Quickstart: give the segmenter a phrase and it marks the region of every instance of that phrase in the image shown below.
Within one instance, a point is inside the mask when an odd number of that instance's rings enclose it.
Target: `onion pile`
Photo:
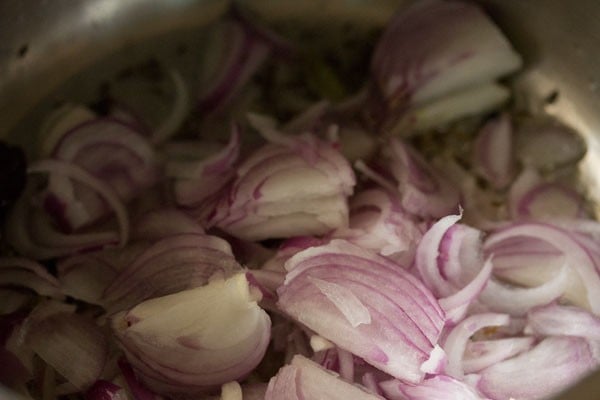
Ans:
[[[29,398],[52,400],[64,395],[89,400],[250,400],[315,399],[413,400],[546,399],[600,367],[600,223],[591,218],[589,203],[571,175],[587,149],[573,130],[547,118],[519,117],[502,106],[511,93],[495,81],[519,69],[522,61],[501,32],[477,6],[457,0],[423,0],[398,11],[376,45],[365,91],[339,104],[303,98],[298,89],[298,101],[311,105],[290,119],[265,110],[263,101],[246,103],[249,93],[272,93],[263,86],[275,65],[293,75],[294,63],[306,56],[301,48],[251,20],[238,8],[215,28],[206,54],[215,54],[203,68],[201,88],[193,88],[175,68],[164,66],[173,86],[173,109],[154,130],[124,103],[102,115],[83,105],[69,105],[48,116],[37,157],[26,166],[21,152],[5,145],[7,176],[0,180],[4,188],[3,255],[0,259],[0,382]],[[204,130],[221,122],[225,138]],[[193,108],[189,93],[200,93]]]

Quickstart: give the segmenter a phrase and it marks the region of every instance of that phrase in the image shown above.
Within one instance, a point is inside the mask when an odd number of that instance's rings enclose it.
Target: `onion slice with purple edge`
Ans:
[[[167,72],[173,84],[175,97],[173,103],[173,107],[170,113],[153,133],[152,136],[152,142],[155,144],[163,142],[175,134],[182,124],[189,110],[190,104],[189,93],[181,75],[176,69],[169,69]]]
[[[120,358],[117,363],[129,390],[132,394],[136,400],[162,400],[164,397],[157,395],[144,386],[138,379],[132,367],[125,358]]]
[[[108,231],[85,233],[65,234],[56,230],[48,215],[30,203],[35,196],[34,185],[29,184],[22,195],[8,214],[4,228],[7,242],[21,254],[39,260],[64,256],[83,251],[92,250],[118,244],[120,235],[122,241],[129,228],[126,211],[123,205],[119,205],[119,214],[125,217],[124,228],[121,232]],[[108,186],[103,188],[109,190]]]
[[[224,188],[235,174],[234,166],[238,159],[241,145],[240,138],[240,128],[237,124],[233,124],[230,138],[228,144],[213,154],[209,155],[202,159],[184,160],[168,160],[166,168],[166,175],[173,179],[172,188],[176,203],[180,206],[193,209],[195,213],[206,214],[202,219],[207,217],[213,209],[220,191]]]
[[[402,207],[409,212],[418,216],[426,218],[433,217],[439,218],[458,210],[459,194],[454,184],[450,181],[439,171],[430,166],[423,157],[414,148],[398,139],[393,138],[382,148],[381,161],[372,169],[361,163],[357,163],[356,167],[367,176],[384,187],[400,194]]]
[[[426,362],[439,359],[435,347],[444,323],[444,315],[436,300],[425,286],[396,263],[342,240],[332,240],[329,244],[307,249],[296,254],[286,262],[285,267],[288,272],[284,285],[278,289],[279,307],[286,313],[321,336],[395,377],[413,382],[422,380],[426,369],[433,371],[437,369],[435,362]]]
[[[513,134],[510,117],[505,113],[487,122],[479,132],[474,144],[474,152],[473,156],[475,168],[479,174],[489,182],[496,189],[504,189],[510,184],[513,178],[515,170],[515,164],[513,150]]]
[[[424,235],[417,248],[415,263],[419,277],[438,299],[439,304],[445,312],[447,324],[454,324],[458,322],[465,316],[470,305],[482,292],[488,283],[492,272],[492,263],[490,257],[484,262],[481,255],[481,231],[457,223],[462,215],[449,215],[436,222]]]
[[[108,340],[100,328],[92,321],[80,315],[60,312],[49,315],[40,315],[33,312],[26,323],[25,346],[29,347],[50,366],[63,376],[77,390],[84,390],[91,386],[100,376],[106,363],[108,351]]]
[[[512,337],[493,340],[469,341],[467,343],[462,364],[464,372],[467,374],[478,372],[486,368],[530,349],[534,346],[536,339],[530,336],[528,337]]]
[[[260,308],[252,297],[249,285],[243,272],[225,280],[216,277],[208,285],[145,301],[128,311],[117,314],[112,320],[112,327],[120,346],[142,382],[152,390],[165,395],[198,395],[230,381],[243,378],[255,368],[261,360],[269,342],[271,325],[269,316]]]
[[[597,345],[583,338],[558,336],[546,338],[530,350],[510,359],[495,364],[481,371],[477,387],[481,392],[492,399],[506,399],[510,398],[523,399],[545,399],[573,384],[598,367],[599,363]]]
[[[200,234],[179,234],[170,236],[158,241],[139,254],[130,264],[117,275],[113,281],[105,290],[103,296],[103,301],[111,312],[123,310],[132,307],[142,301],[150,298],[162,296],[205,285],[213,275],[218,273],[223,277],[228,277],[233,274],[241,271],[241,267],[234,258],[228,243],[215,236]]]
[[[487,327],[495,327],[508,325],[510,321],[510,317],[505,314],[498,314],[486,313],[484,314],[475,314],[468,317],[456,326],[450,330],[442,346],[447,355],[447,365],[444,370],[445,374],[461,380],[464,376],[463,359],[467,344],[470,338],[478,331]]]
[[[411,265],[414,254],[413,250],[422,237],[422,230],[416,219],[402,208],[398,196],[382,188],[372,188],[359,193],[350,200],[350,228],[337,230],[333,233],[333,237],[345,239],[360,246],[377,252],[382,255],[403,261],[407,265]]]
[[[117,195],[113,188],[78,165],[59,160],[51,159],[47,159],[37,161],[28,167],[28,173],[32,173],[56,175],[75,180],[87,186],[103,198],[106,203],[111,207],[115,214],[120,231],[119,245],[123,246],[127,243],[129,236],[129,224],[127,210]]]
[[[371,66],[374,84],[372,89],[373,95],[386,105],[388,117],[397,116],[410,105],[423,105],[463,89],[475,87],[492,81],[519,68],[521,64],[521,58],[514,51],[500,31],[478,6],[467,2],[430,0],[416,3],[401,11],[392,19],[376,47]]]
[[[209,64],[204,65],[203,78],[203,87],[199,96],[197,108],[201,112],[208,114],[213,114],[221,112],[230,104],[266,60],[271,51],[269,44],[246,25],[234,20],[229,20],[222,23],[215,28],[209,40],[207,52],[210,56],[205,57]]]
[[[104,380],[98,380],[85,392],[84,397],[85,400],[127,400],[127,395],[124,389],[117,385],[111,382]]]
[[[329,144],[318,139],[312,135],[293,136],[280,133],[274,127],[263,125],[260,133],[271,142],[251,153],[237,170],[237,177],[222,197],[210,222],[233,236],[247,240],[260,240],[270,238],[282,238],[306,235],[322,235],[348,224],[348,212],[347,197],[352,193],[355,179],[352,169],[342,155]],[[265,118],[259,120],[264,123]]]
[[[135,197],[143,190],[153,185],[158,179],[160,172],[154,150],[144,137],[138,132],[137,128],[114,118],[97,118],[85,122],[64,133],[53,150],[52,158],[77,165],[95,177],[106,182],[106,186],[110,187],[123,202],[127,202]],[[71,177],[60,174],[50,174],[47,189],[46,208],[66,230],[78,229],[91,223],[106,215],[108,210],[101,194],[70,180]]]
[[[20,257],[0,257],[0,287],[19,287],[32,290],[39,295],[61,299],[64,297],[61,290],[60,282],[53,276],[40,264],[32,260]]]
[[[572,336],[581,337],[600,342],[600,318],[579,307],[554,304],[537,307],[529,311],[527,315],[527,322],[526,331],[536,335],[547,336]]]
[[[137,243],[128,245],[122,249],[106,249],[101,251],[86,253],[69,257],[63,258],[57,262],[58,278],[61,284],[62,289],[65,294],[77,299],[93,304],[104,305],[103,296],[104,290],[113,282],[118,273],[133,261],[141,251],[143,251],[148,245],[141,243]]]
[[[418,384],[408,384],[398,380],[392,380],[379,383],[387,399],[392,400],[483,400],[474,388],[461,381],[445,375],[438,375],[429,378]]]
[[[597,315],[600,311],[600,278],[597,271],[598,265],[593,253],[585,246],[580,243],[574,234],[557,226],[545,223],[539,223],[531,222],[529,223],[515,223],[504,228],[497,230],[488,236],[484,244],[485,249],[492,249],[506,241],[531,238],[544,242],[561,252],[565,258],[565,263],[576,273],[585,289],[585,296],[586,302],[585,307]]]
[[[555,120],[550,119],[544,120],[538,118],[523,124],[518,131],[516,137],[517,144],[516,148],[517,152],[517,157],[523,165],[541,170],[551,170],[555,168],[575,163],[581,159],[586,154],[586,145],[584,140],[579,136],[577,132]]]
[[[570,282],[570,274],[572,274],[572,270],[569,266],[564,265],[556,276],[544,283],[536,287],[531,288],[513,287],[503,284],[492,279],[488,283],[486,287],[479,297],[479,300],[488,307],[491,311],[507,313],[516,316],[523,316],[533,307],[549,304],[563,296]]]
[[[264,400],[318,400],[322,399],[341,400],[353,399],[354,400],[383,400],[383,397],[376,394],[370,393],[362,387],[346,382],[333,373],[304,357],[300,355],[296,355],[292,360],[290,364],[281,368],[277,374],[270,381],[265,396]]]

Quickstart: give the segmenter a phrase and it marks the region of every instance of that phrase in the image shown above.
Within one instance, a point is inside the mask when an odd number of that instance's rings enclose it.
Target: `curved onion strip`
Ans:
[[[127,362],[125,358],[120,358],[118,362],[118,366],[121,371],[129,389],[136,400],[162,400],[162,396],[158,396],[145,387],[138,379],[131,365]]]
[[[493,311],[506,313],[516,316],[523,316],[532,308],[550,303],[562,296],[565,292],[569,284],[570,275],[572,271],[568,266],[564,265],[556,276],[545,283],[539,286],[532,288],[520,288],[508,287],[493,280],[489,281],[487,286],[480,295],[480,300]]]
[[[145,301],[128,311],[117,314],[112,320],[112,327],[120,346],[144,383],[152,389],[165,394],[198,394],[222,384],[245,376],[256,367],[264,355],[270,339],[271,325],[269,316],[258,306],[253,298],[244,273],[239,273],[227,279],[214,279],[208,285]]]
[[[469,317],[452,329],[445,340],[443,347],[446,352],[448,359],[448,363],[445,372],[449,375],[460,380],[464,375],[463,360],[466,347],[470,337],[482,328],[491,327],[495,327],[509,324],[510,320],[509,316],[505,314],[497,314],[487,313],[485,314],[476,314]]]
[[[597,341],[600,341],[600,318],[579,307],[550,304],[545,306],[537,307],[529,311],[527,315],[527,325],[526,330],[538,335],[551,336],[575,336],[582,337]]]
[[[68,255],[79,251],[101,247],[118,242],[119,232],[101,232],[85,234],[65,235],[54,228],[46,215],[37,214],[37,218],[31,221],[33,216],[28,202],[34,194],[35,186],[30,184],[26,187],[25,191],[9,213],[6,220],[5,229],[7,241],[20,253],[35,259],[48,259]],[[71,242],[75,247],[64,246],[65,242]],[[58,244],[58,248],[46,242]]]
[[[489,182],[497,189],[503,189],[509,185],[514,174],[513,135],[510,117],[505,113],[500,116],[487,122],[479,132],[474,144],[474,153],[475,169]]]
[[[102,379],[97,381],[85,392],[84,397],[85,400],[127,400],[127,395],[124,389],[117,385],[111,382]]]
[[[187,88],[179,71],[173,69],[169,69],[168,74],[174,86],[175,98],[173,102],[173,107],[170,113],[153,133],[152,136],[152,142],[156,144],[164,141],[174,135],[182,124],[187,114],[190,104],[189,94],[188,93]]]
[[[213,74],[205,77],[204,87],[198,101],[198,109],[204,113],[210,114],[219,112],[229,105],[244,86],[258,70],[266,59],[271,51],[269,43],[265,42],[264,38],[249,30],[247,26],[235,21],[227,21],[218,27],[218,34],[213,37],[208,52],[213,57],[204,57],[211,62],[216,62],[211,71],[206,70],[204,75]]]
[[[88,186],[100,195],[111,207],[115,213],[120,230],[120,238],[119,245],[123,246],[127,243],[129,236],[129,224],[127,212],[125,207],[111,187],[106,184],[77,165],[53,159],[46,159],[37,161],[29,166],[28,173],[58,174],[75,180]]]
[[[404,383],[398,380],[392,380],[381,382],[380,386],[389,400],[480,400],[481,399],[476,390],[471,387],[466,383],[448,376],[438,375],[427,379],[416,385],[412,385]]]
[[[415,260],[415,264],[424,283],[437,295],[446,296],[450,295],[453,291],[451,284],[444,279],[440,272],[438,263],[439,249],[445,234],[449,229],[461,219],[462,215],[450,215],[440,219],[425,233],[417,248]]]
[[[283,367],[279,371],[270,381],[265,396],[265,400],[293,400],[316,399],[347,400],[347,399],[360,400],[383,400],[383,397],[368,392],[361,387],[344,381],[331,372],[325,369],[314,362],[300,355],[296,355],[292,360],[290,364]]]
[[[443,323],[443,313],[436,301],[424,285],[396,263],[342,240],[332,240],[329,244],[304,250],[296,254],[286,262],[285,267],[288,271],[284,285],[278,289],[279,307],[289,315],[328,340],[362,358],[368,363],[392,375],[409,381],[418,382],[424,375],[422,367],[434,354],[434,345],[438,340]],[[326,287],[314,285],[316,280],[331,284]]]
[[[485,292],[486,285],[489,285],[493,265],[490,257],[488,258],[478,274],[474,277],[472,281],[455,293],[438,300],[440,305],[445,312],[447,323],[456,323],[462,319],[466,314],[468,308],[474,300],[483,292]]]
[[[40,318],[36,316],[29,321],[25,341],[40,357],[78,389],[83,390],[89,387],[98,379],[104,368],[108,352],[108,340],[98,326],[91,321],[79,315],[60,312],[52,315]]]
[[[493,399],[545,399],[559,392],[582,378],[599,366],[597,346],[583,338],[559,336],[546,338],[532,349],[517,356],[495,364],[482,371],[477,386],[480,392]]]
[[[466,348],[462,362],[464,370],[467,374],[481,371],[483,369],[521,353],[530,349],[534,346],[536,339],[533,337],[510,337],[501,339],[491,340],[474,341],[468,342]]]
[[[580,245],[568,232],[558,227],[542,223],[518,223],[497,231],[491,234],[487,239],[484,245],[488,248],[492,248],[496,245],[510,239],[521,238],[532,238],[544,241],[553,246],[564,254],[566,258],[566,263],[577,272],[586,290],[587,305],[594,314],[600,313],[600,277],[597,272],[597,267],[591,254],[585,247]]]
[[[0,257],[0,286],[21,286],[33,290],[39,295],[59,298],[63,297],[60,286],[60,282],[53,276],[40,264],[34,261],[20,257]]]

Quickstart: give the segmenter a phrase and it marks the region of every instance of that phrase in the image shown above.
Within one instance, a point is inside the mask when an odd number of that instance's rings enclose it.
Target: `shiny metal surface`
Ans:
[[[0,127],[0,136],[5,137],[22,121],[30,110],[71,77],[108,55],[170,32],[200,28],[224,13],[228,5],[227,0],[1,0],[0,5]],[[590,196],[600,205],[600,44],[600,2],[596,0],[480,0],[525,57],[526,68],[513,82],[518,104],[526,109],[555,115],[580,131],[588,144],[589,151],[581,167],[581,174]],[[290,20],[314,24],[326,23],[333,18],[378,26],[383,26],[400,0],[306,0],[242,0],[244,4],[267,19]],[[587,380],[585,385],[560,399],[587,400],[600,399],[600,374]],[[558,93],[557,100],[550,105],[543,101],[554,92]],[[26,142],[32,140],[27,137],[19,141]],[[120,52],[120,57],[127,57],[127,53]]]

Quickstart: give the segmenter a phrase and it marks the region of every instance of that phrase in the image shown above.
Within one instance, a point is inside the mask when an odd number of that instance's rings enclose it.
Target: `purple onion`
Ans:
[[[306,235],[321,235],[348,224],[348,208],[346,199],[352,192],[355,181],[353,172],[347,161],[330,145],[311,135],[297,136],[286,136],[273,129],[265,128],[261,133],[271,141],[251,154],[238,168],[236,178],[226,194],[221,200],[211,223],[232,235],[247,240],[258,240],[270,238],[282,238]]]
[[[573,384],[595,369],[600,365],[597,355],[597,345],[581,338],[569,337],[550,337],[545,339],[532,349],[517,356],[490,366],[481,372],[481,378],[477,386],[481,392],[492,399],[525,398],[534,400],[547,398]]]
[[[145,301],[129,310],[115,315],[112,320],[112,327],[120,346],[142,382],[150,389],[165,395],[187,394],[192,395],[204,393],[232,380],[242,379],[256,367],[261,360],[269,343],[271,323],[269,317],[256,303],[256,299],[252,298],[250,288],[243,272],[226,279],[214,278],[208,285]]]
[[[362,358],[368,363],[394,376],[408,381],[417,382],[423,379],[424,373],[421,368],[432,356],[444,322],[443,312],[430,292],[401,266],[389,260],[342,240],[334,240],[328,244],[301,251],[287,261],[285,266],[288,272],[284,286],[278,289],[280,308],[296,320],[342,348]]]
[[[343,400],[347,399],[360,400],[374,400],[378,399],[383,400],[383,397],[371,393],[360,387],[346,382],[317,364],[297,354],[293,359],[290,364],[281,368],[277,374],[270,381],[265,396],[265,400],[279,400],[283,399],[290,400],[313,400],[325,398],[335,400]]]
[[[428,0],[415,3],[401,11],[392,19],[377,45],[372,60],[373,94],[385,114],[382,119],[391,124],[410,107],[430,104],[467,88],[477,88],[519,68],[521,59],[498,29],[478,6],[467,2]],[[461,109],[454,109],[447,116],[454,119],[461,114]]]

